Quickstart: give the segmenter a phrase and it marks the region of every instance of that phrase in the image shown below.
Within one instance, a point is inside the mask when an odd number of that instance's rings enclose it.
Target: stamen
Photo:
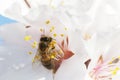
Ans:
[[[33,54],[33,52],[29,51],[31,52],[28,52],[29,55]]]
[[[25,26],[25,28],[30,28],[32,26]]]
[[[26,36],[25,35],[24,40],[27,41],[31,40],[32,37],[30,36]]]
[[[117,73],[120,69],[120,68],[116,67],[113,71],[112,69],[112,75],[116,75]]]
[[[32,45],[32,48],[36,48],[37,46],[37,42],[35,40]]]
[[[44,29],[40,28],[40,32],[43,32],[43,30]]]
[[[51,29],[54,30],[55,28],[56,27],[52,26]]]
[[[64,34],[60,34],[61,37],[64,37]]]
[[[24,0],[26,4],[30,9],[31,7],[27,0]]]
[[[50,24],[50,20],[48,20],[47,19],[46,24]]]
[[[112,61],[109,62],[109,64],[115,63],[119,62],[119,58],[112,58]]]
[[[52,28],[51,30],[50,28],[50,32],[53,32]]]
[[[64,29],[67,30],[66,26]]]
[[[50,29],[50,33],[51,31],[52,33],[55,28],[53,25]]]
[[[55,37],[58,35],[56,33],[52,35]]]
[[[36,62],[35,61],[34,57],[32,60],[32,63]]]

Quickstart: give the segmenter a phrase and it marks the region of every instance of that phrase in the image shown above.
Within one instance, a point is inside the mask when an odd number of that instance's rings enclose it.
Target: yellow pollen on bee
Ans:
[[[56,37],[57,35],[58,34],[54,33],[53,36]]]
[[[56,57],[53,55],[51,55],[51,58],[54,59]]]
[[[35,40],[32,45],[32,48],[36,48],[37,46],[37,42]]]
[[[27,41],[31,40],[32,37],[30,36],[26,36],[25,35],[24,40]]]
[[[60,34],[61,37],[64,37],[64,34]]]
[[[50,20],[48,20],[47,19],[46,24],[50,24]]]
[[[55,44],[56,44],[56,41],[54,40],[50,43]]]
[[[50,57],[53,59],[56,57],[56,52],[53,52]]]
[[[49,47],[54,48],[56,43],[56,41],[54,40],[50,43]]]

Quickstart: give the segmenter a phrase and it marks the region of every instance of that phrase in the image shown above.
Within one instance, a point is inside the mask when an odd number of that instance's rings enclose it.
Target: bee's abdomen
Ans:
[[[53,64],[49,63],[50,64],[46,64],[44,61],[43,66],[46,67],[48,69],[53,69]],[[44,65],[44,63],[45,63],[45,64]]]
[[[50,59],[47,55],[46,58],[42,58],[41,61],[44,67],[46,67],[48,69],[53,69],[54,67],[53,63],[51,59],[51,57]],[[44,57],[45,57],[45,56],[44,55]]]

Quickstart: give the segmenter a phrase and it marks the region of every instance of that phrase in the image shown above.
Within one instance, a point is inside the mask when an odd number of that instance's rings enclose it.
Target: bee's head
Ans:
[[[41,42],[39,45],[39,49],[42,51],[45,51],[48,46],[45,42]]]
[[[40,41],[47,42],[51,42],[53,40],[51,39],[53,38],[49,37],[43,36],[45,37],[41,37],[40,40]]]

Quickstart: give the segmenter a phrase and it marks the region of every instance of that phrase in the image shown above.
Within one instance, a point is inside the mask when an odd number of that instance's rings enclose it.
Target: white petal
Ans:
[[[6,43],[12,44],[16,45],[14,44],[19,45],[24,44],[23,41],[24,43],[25,29],[24,25],[17,23],[12,23],[14,24],[9,24],[1,26],[0,29],[0,35],[4,40]]]
[[[3,80],[17,80],[15,79],[19,80],[23,79],[22,80],[30,79],[28,80],[41,80],[39,79],[43,80],[41,79],[48,80],[52,80],[52,73],[49,71],[45,69],[41,66],[39,64],[39,67],[35,68],[32,66],[31,57],[27,54],[26,53],[24,50],[16,47],[6,46],[0,46],[0,58],[4,58],[4,60],[0,61],[0,79]]]
[[[69,48],[74,54],[72,57],[67,60],[64,60],[60,67],[55,75],[55,79],[59,80],[63,79],[61,80],[74,80],[72,79],[77,80],[86,78],[85,77],[86,71],[86,67],[84,63],[85,61],[89,59],[89,57],[86,51],[85,50],[82,39],[81,40],[80,31],[78,30],[73,30],[69,32],[72,34],[69,34],[69,39],[70,43]]]
[[[83,64],[82,57],[81,60],[78,56],[74,55],[74,56],[67,60],[63,61],[62,65],[61,66],[58,70],[56,74],[55,75],[55,79],[58,80],[62,80],[60,79],[65,80],[74,80],[72,79],[77,80],[84,79],[86,71],[85,66]]]

